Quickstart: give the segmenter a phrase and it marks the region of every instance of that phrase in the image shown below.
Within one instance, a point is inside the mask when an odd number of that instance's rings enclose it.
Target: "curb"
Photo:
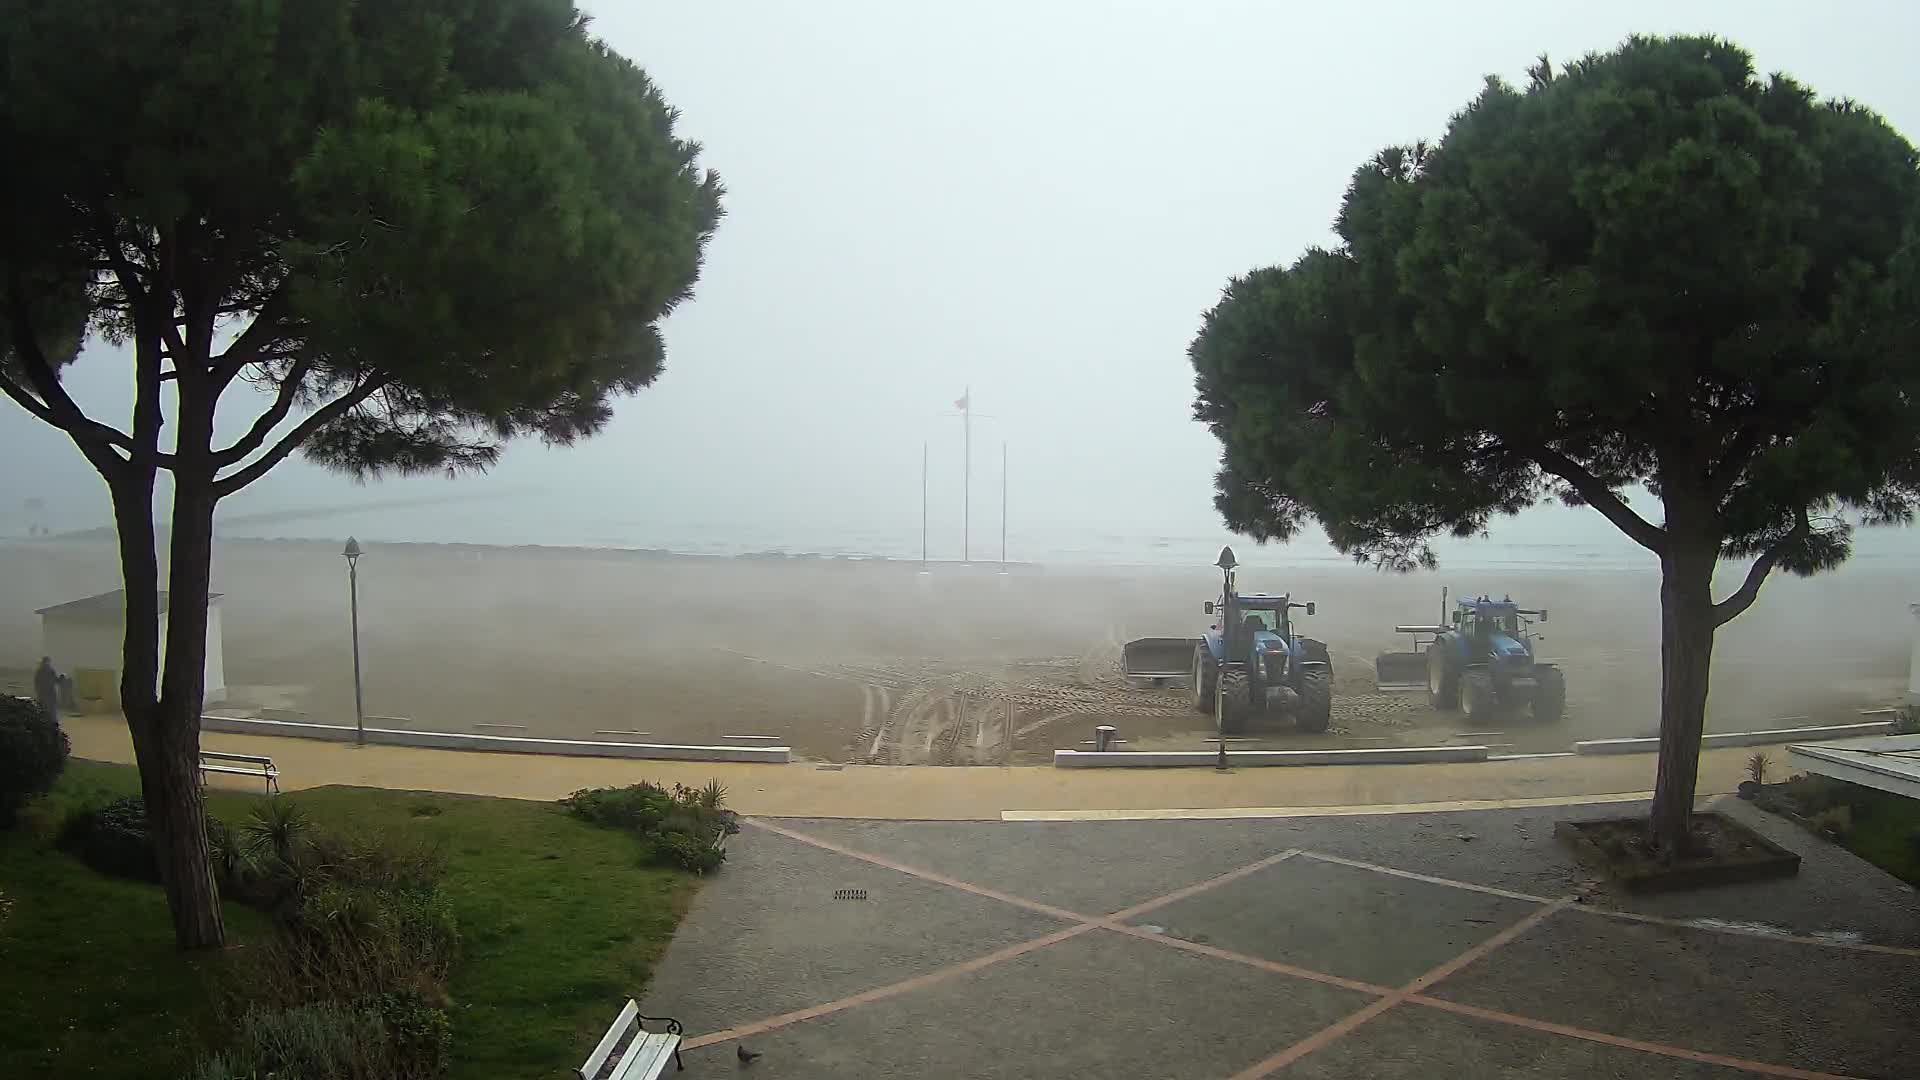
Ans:
[[[620,758],[786,764],[791,759],[789,746],[716,746],[586,741],[378,728],[364,728],[366,743],[422,748]],[[304,738],[337,742],[354,742],[358,733],[354,727],[301,722],[202,715],[201,730],[225,733]]]
[[[1441,747],[1423,747],[1281,751],[1261,750],[1229,751],[1226,758],[1231,766],[1277,766],[1395,764],[1484,761],[1490,756],[1487,746],[1445,746]],[[1221,755],[1216,751],[1095,751],[1055,750],[1053,763],[1056,768],[1134,767],[1139,768],[1191,767],[1211,767],[1218,764]]]
[[[1862,723],[1712,734],[1704,735],[1701,741],[1702,749],[1793,742],[1806,739],[1839,738],[1886,735],[1893,734],[1894,721],[1888,720]],[[1656,737],[1583,740],[1574,744],[1574,753],[1582,755],[1618,754],[1649,752],[1657,752],[1661,741]]]

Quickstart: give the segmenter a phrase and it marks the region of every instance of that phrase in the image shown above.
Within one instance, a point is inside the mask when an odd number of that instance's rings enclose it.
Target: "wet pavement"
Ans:
[[[1798,878],[1638,898],[1605,890],[1551,837],[1554,820],[1641,813],[1642,806],[1616,804],[1435,814],[1244,820],[991,823],[756,819],[730,844],[728,865],[705,886],[648,988],[644,1012],[677,1017],[687,1027],[689,1075],[749,1070],[762,1078],[931,1077],[1729,1077],[1739,1075],[1913,1077],[1920,1065],[1920,895],[1842,850],[1740,804],[1724,808],[1806,858]],[[764,1056],[743,1068],[734,1053],[741,1044]]]

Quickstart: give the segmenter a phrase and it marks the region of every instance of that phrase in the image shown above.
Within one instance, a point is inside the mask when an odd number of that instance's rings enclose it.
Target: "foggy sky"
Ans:
[[[969,386],[983,419],[975,425],[975,547],[997,541],[1000,443],[1011,444],[1014,527],[1067,526],[1117,533],[1219,531],[1209,500],[1218,447],[1190,416],[1192,377],[1183,349],[1228,277],[1331,241],[1330,225],[1351,170],[1385,144],[1437,136],[1490,72],[1518,80],[1537,53],[1563,59],[1611,46],[1631,32],[1719,32],[1753,51],[1762,70],[1786,70],[1827,96],[1850,96],[1880,111],[1910,137],[1920,132],[1920,83],[1909,56],[1920,12],[1902,3],[1236,3],[660,3],[591,3],[595,31],[653,75],[730,192],[696,298],[667,321],[668,367],[657,386],[622,404],[606,433],[567,451],[517,443],[490,477],[391,480],[366,488],[292,461],[223,507],[224,514],[446,493],[494,500],[504,515],[527,493],[565,491],[630,511],[713,523],[849,521],[918,528],[921,443],[931,442],[935,532],[953,541],[959,517],[960,429],[951,404]],[[0,510],[42,495],[71,523],[105,521],[104,490],[65,439],[9,405],[0,409],[0,454],[43,464],[0,477]],[[68,374],[76,398],[124,425],[129,365],[100,346]],[[1593,512],[1551,509],[1495,526],[1495,539],[1613,532]],[[224,411],[230,428],[247,423],[237,400]]]

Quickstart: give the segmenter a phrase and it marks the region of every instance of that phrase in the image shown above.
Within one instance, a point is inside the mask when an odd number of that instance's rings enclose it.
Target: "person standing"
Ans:
[[[60,675],[53,666],[49,657],[43,656],[34,673],[34,684],[35,694],[43,713],[49,721],[57,726],[60,719]]]

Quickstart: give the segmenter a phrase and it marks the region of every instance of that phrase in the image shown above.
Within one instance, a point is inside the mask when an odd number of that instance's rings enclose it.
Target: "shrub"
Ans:
[[[255,1007],[242,1015],[229,1049],[201,1063],[194,1080],[376,1080],[391,1075],[386,1070],[386,1031],[376,1010],[323,1003],[276,1010]]]
[[[282,918],[278,933],[238,961],[237,991],[250,1001],[286,1006],[316,1001],[354,1001],[393,991],[409,991],[436,998],[458,952],[459,932],[449,901],[436,889],[391,891],[331,880],[308,891]]]
[[[1765,784],[1766,776],[1771,763],[1770,757],[1764,752],[1756,752],[1749,757],[1747,764],[1747,771],[1750,778],[1755,784]]]
[[[443,1075],[450,1065],[452,1040],[450,1019],[445,1011],[432,1005],[424,996],[415,991],[396,991],[382,994],[370,1001],[370,1007],[379,1017],[384,1027],[390,1075],[401,1080],[422,1080]]]
[[[428,890],[435,888],[445,875],[446,861],[443,852],[431,843],[395,835],[322,832],[311,834],[305,847],[305,853],[315,876],[325,880],[391,891]]]
[[[675,800],[666,790],[652,783],[642,782],[623,788],[601,788],[576,791],[561,801],[561,805],[572,815],[590,823],[605,827],[632,829],[643,833],[653,831],[674,808]]]
[[[1851,833],[1853,826],[1853,816],[1850,807],[1845,804],[1835,804],[1814,814],[1809,819],[1810,825],[1818,831],[1836,841],[1843,840]]]
[[[300,845],[311,828],[311,823],[295,802],[289,799],[273,798],[254,806],[248,822],[240,828],[242,841],[248,853],[258,859],[274,858],[291,865],[298,861]]]
[[[571,815],[593,824],[636,832],[643,842],[646,861],[703,873],[719,868],[726,856],[721,841],[739,829],[733,812],[724,808],[726,789],[716,780],[696,789],[676,784],[671,793],[657,785],[644,782],[623,788],[583,789],[560,801]]]
[[[47,793],[65,767],[70,750],[67,737],[57,724],[45,716],[35,701],[10,695],[0,695],[0,828],[11,828],[21,808],[32,798]]]
[[[724,862],[725,852],[712,841],[686,831],[670,831],[660,833],[652,839],[652,859],[702,874],[716,869]]]
[[[153,882],[160,881],[159,868],[153,852],[142,800],[136,796],[126,796],[101,806],[79,807],[69,813],[58,831],[55,844],[99,873]]]

